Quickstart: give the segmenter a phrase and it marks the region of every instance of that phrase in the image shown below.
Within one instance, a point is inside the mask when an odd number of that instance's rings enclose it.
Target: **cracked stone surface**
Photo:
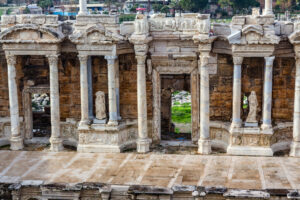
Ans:
[[[108,153],[87,153],[65,152],[54,153],[50,152],[0,151],[0,183],[11,183],[23,181],[42,181],[46,183],[72,183],[95,182],[109,184],[132,185],[145,185],[170,188],[177,186],[195,186],[214,187],[218,186],[235,189],[253,190],[296,189],[300,190],[300,158],[282,157],[258,157],[220,156],[180,155],[139,154],[131,153],[118,154]]]

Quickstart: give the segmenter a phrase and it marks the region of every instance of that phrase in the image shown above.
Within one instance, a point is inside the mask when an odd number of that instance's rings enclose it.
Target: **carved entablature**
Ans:
[[[265,45],[257,44],[253,44],[251,45],[232,45],[232,51],[233,55],[241,57],[268,57],[274,55],[275,45],[269,45],[263,44]]]
[[[75,43],[76,44],[97,45],[102,45],[119,43],[118,42],[125,39],[120,35],[116,33],[106,30],[106,28],[100,24],[87,28],[86,30],[82,31],[75,32],[69,37],[71,41]]]
[[[208,36],[210,31],[210,19],[209,15],[205,15],[193,13],[187,14],[182,14],[182,16],[177,16],[173,18],[166,17],[165,14],[158,14],[152,15],[150,19],[149,18],[150,34],[156,39],[184,39],[182,40],[188,39],[192,39],[192,36],[201,34],[202,35]]]
[[[28,24],[20,25],[18,24],[7,29],[0,33],[0,43],[9,44],[54,44],[59,43],[63,40],[64,36],[60,31],[55,30],[51,28],[41,27],[32,24]]]

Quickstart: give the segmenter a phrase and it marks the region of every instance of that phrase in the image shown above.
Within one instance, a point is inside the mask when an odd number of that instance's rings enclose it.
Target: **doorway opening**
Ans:
[[[161,78],[161,139],[169,141],[191,141],[192,137],[192,111],[190,85],[190,74],[183,74],[181,75],[162,75]]]
[[[50,102],[50,98],[48,93],[34,93],[32,94],[31,95],[32,117],[33,128],[32,133],[33,133],[33,137],[50,137],[51,135],[51,123]]]

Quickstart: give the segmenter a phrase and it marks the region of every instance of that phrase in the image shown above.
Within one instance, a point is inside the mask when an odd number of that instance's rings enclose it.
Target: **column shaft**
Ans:
[[[109,120],[108,124],[111,125],[118,125],[117,110],[116,90],[116,78],[115,65],[117,57],[115,56],[105,56],[106,61],[107,59],[108,78],[108,83],[109,109]]]
[[[61,140],[60,127],[60,114],[59,93],[59,87],[58,66],[58,55],[50,55],[52,56],[48,56],[49,65],[50,81],[50,103],[51,109],[51,139],[50,137],[51,148],[50,146],[51,151],[59,151],[63,150],[62,139]]]
[[[273,14],[272,5],[272,0],[265,0],[265,6],[264,15],[272,15]]]
[[[203,154],[210,154],[211,152],[210,130],[210,107],[209,86],[209,76],[208,65],[209,55],[201,55],[200,77],[200,138],[198,142],[198,153]]]
[[[87,13],[87,0],[79,0],[79,13],[77,14],[82,15],[86,15]]]
[[[233,93],[232,112],[232,123],[231,128],[237,128],[241,127],[241,123],[242,124],[240,115],[241,111],[241,69],[242,71],[241,67],[243,60],[243,58],[241,57],[234,57],[234,66],[233,85]]]
[[[7,63],[8,69],[8,77],[9,97],[10,112],[11,122],[11,138],[10,136],[11,147],[10,145],[11,150],[19,150],[23,149],[23,141],[20,130],[19,113],[18,91],[16,80],[16,67],[15,69],[16,61],[16,56],[8,55],[10,56],[6,56]]]
[[[146,56],[136,56],[137,62],[137,85],[138,115],[138,138],[139,136],[137,143],[137,151],[141,153],[149,152],[150,142],[148,138],[147,117],[147,102],[146,81],[146,68],[145,64]]]
[[[88,89],[88,73],[87,64],[88,56],[86,55],[79,55],[80,65],[80,83],[81,101],[81,120],[80,125],[79,125],[81,129],[88,129],[88,125],[90,124],[89,115],[89,108]]]
[[[293,128],[293,141],[291,145],[290,157],[291,156],[295,156],[300,157],[300,58],[296,58],[296,68],[295,87],[294,105],[294,109]]]
[[[115,85],[116,95],[117,111],[117,116],[118,120],[121,120],[120,111],[120,90],[119,75],[119,64],[118,59],[115,63],[115,81],[116,87]]]
[[[262,129],[268,129],[272,128],[271,109],[272,111],[272,87],[273,69],[273,64],[275,57],[266,57],[265,60],[265,66],[264,79],[264,83],[263,106],[263,120]]]

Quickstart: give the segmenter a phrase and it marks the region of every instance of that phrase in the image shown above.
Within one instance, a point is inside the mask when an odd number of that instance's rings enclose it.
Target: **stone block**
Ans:
[[[244,25],[246,21],[246,18],[243,16],[234,16],[232,19],[232,24],[235,25]]]
[[[56,15],[46,15],[46,24],[58,24],[58,16]]]
[[[120,34],[123,35],[129,35],[133,33],[134,31],[134,22],[123,22],[120,26]]]
[[[294,24],[290,22],[286,22],[288,23],[285,23],[281,25],[281,35],[284,35],[288,36],[293,33],[294,29]]]
[[[2,15],[1,18],[1,24],[4,25],[15,24],[16,22],[16,16],[12,15]]]
[[[46,20],[46,16],[44,15],[31,15],[31,23],[34,24],[41,25],[45,24]]]

